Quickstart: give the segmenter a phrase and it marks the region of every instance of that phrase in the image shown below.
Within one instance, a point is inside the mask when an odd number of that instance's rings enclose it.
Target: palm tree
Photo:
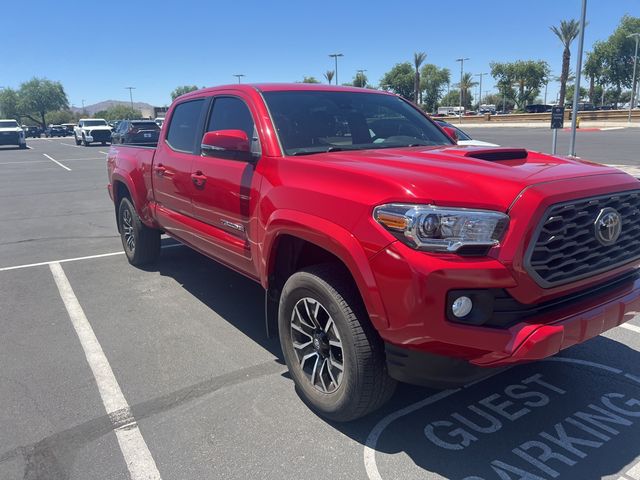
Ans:
[[[335,72],[331,70],[329,70],[324,73],[324,76],[326,80],[327,80],[330,85],[334,76]]]
[[[427,55],[423,52],[415,52],[414,55],[415,77],[414,88],[414,101],[419,105],[422,101],[420,87],[420,74],[419,70]]]
[[[551,31],[559,38],[564,47],[562,59],[562,70],[560,80],[559,107],[564,105],[566,89],[566,85],[569,74],[570,56],[570,46],[572,42],[579,34],[579,21],[572,19],[568,21],[562,20],[559,27],[554,26],[550,27]]]
[[[479,83],[474,81],[472,73],[464,73],[464,74],[459,85],[462,93],[462,106],[465,106],[470,103],[469,95],[470,96],[469,90]]]

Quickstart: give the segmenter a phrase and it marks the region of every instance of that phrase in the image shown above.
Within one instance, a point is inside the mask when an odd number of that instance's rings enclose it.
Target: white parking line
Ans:
[[[626,128],[624,127],[618,126],[620,127],[607,127],[599,129],[602,131],[606,131],[619,130]]]
[[[52,262],[49,266],[68,314],[82,346],[88,363],[93,373],[106,411],[115,423],[115,417],[119,418],[114,430],[132,480],[138,480],[161,479],[157,466],[140,431],[137,423],[124,396],[101,346],[60,264]],[[123,413],[126,417],[123,422]]]
[[[627,323],[620,325],[620,327],[638,333],[640,333],[640,327]]]
[[[47,154],[43,154],[43,156],[44,156],[60,166],[68,171],[71,171],[71,169],[64,165],[59,162]]]
[[[98,152],[106,155],[108,155],[108,152],[100,151]]]
[[[0,268],[0,272],[7,271],[30,268],[33,267],[71,262],[94,259],[112,256],[120,255],[124,254],[124,251],[119,251],[117,252],[113,252],[101,254],[79,257],[58,260],[41,262],[37,263],[19,265],[15,266],[5,267]],[[179,243],[164,245],[160,248],[165,249],[179,247],[183,246],[183,244]]]

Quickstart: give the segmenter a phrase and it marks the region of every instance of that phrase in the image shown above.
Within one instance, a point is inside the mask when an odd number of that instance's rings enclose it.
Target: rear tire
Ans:
[[[22,149],[27,149],[27,147],[26,143],[22,143],[24,144],[19,144],[19,148]]]
[[[381,407],[393,394],[396,383],[387,373],[383,343],[372,326],[358,292],[350,277],[336,265],[326,264],[309,267],[294,274],[285,283],[280,300],[278,324],[280,341],[286,363],[302,400],[320,415],[330,420],[343,422],[357,419]]]
[[[120,201],[118,212],[118,224],[121,235],[122,244],[129,263],[135,266],[140,266],[155,262],[158,258],[161,250],[160,245],[160,231],[146,226],[140,219],[130,199],[126,197]]]

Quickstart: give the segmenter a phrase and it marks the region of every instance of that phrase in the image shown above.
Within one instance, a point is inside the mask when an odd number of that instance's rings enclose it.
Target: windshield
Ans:
[[[300,91],[264,92],[264,97],[271,113],[273,121],[281,143],[287,155],[301,155],[332,151],[417,146],[450,145],[451,141],[431,122],[405,101],[398,97],[380,94],[363,92]]]
[[[10,121],[0,121],[0,128],[13,128],[18,127],[18,125],[17,121],[13,120],[8,120]]]
[[[87,120],[83,122],[84,126],[107,126],[107,125],[106,121],[102,120]]]

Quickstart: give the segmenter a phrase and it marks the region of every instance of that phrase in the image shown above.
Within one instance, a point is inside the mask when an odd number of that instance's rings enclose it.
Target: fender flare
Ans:
[[[135,187],[135,183],[129,172],[119,169],[115,169],[111,175],[111,182],[112,188],[116,181],[123,183],[129,191],[135,209],[142,222],[148,226],[156,227],[156,224],[152,214],[148,200],[144,194],[144,192],[140,192],[140,189]],[[113,190],[114,202],[117,215],[117,199],[115,189]]]
[[[289,235],[311,243],[329,252],[338,258],[347,268],[355,282],[373,325],[379,331],[385,329],[389,326],[383,302],[368,258],[364,250],[356,238],[345,228],[322,218],[298,211],[293,210],[279,209],[268,220],[262,245],[264,263],[262,283],[268,290],[269,275],[275,263],[275,255],[279,238],[283,235]]]

